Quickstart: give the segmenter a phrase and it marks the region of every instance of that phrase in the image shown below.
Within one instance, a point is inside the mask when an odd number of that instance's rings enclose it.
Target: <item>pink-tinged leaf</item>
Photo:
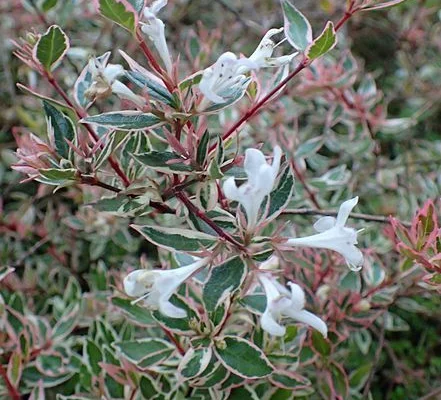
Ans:
[[[75,121],[76,119],[76,115],[74,110],[73,109],[58,101],[34,91],[28,87],[22,84],[18,83],[17,82],[17,87],[26,94],[36,97],[49,103],[59,110],[68,115],[71,119]]]
[[[131,383],[130,382],[127,377],[124,368],[119,367],[119,366],[102,362],[100,362],[99,365],[103,370],[117,382],[123,385],[127,385]]]
[[[9,379],[10,382],[16,387],[17,387],[20,381],[23,370],[23,359],[22,354],[18,352],[13,352],[10,358],[7,369],[7,375]]]
[[[434,204],[432,200],[428,200],[420,210],[418,210],[417,214],[412,222],[411,234],[415,237],[417,241],[416,246],[418,250],[420,250],[429,247],[435,241],[439,231],[438,220]]]
[[[32,391],[28,400],[45,400],[45,396],[43,382],[41,379],[38,383],[38,386],[34,387]]]
[[[394,6],[404,2],[405,0],[391,0],[380,4],[372,5],[368,5],[361,8],[362,11],[365,11],[378,10]]]
[[[432,264],[424,257],[424,255],[413,249],[401,243],[397,247],[398,251],[404,256],[414,261],[419,263],[425,267],[432,270],[433,268]]]
[[[94,0],[95,5],[97,10],[101,15],[110,20],[116,23],[129,31],[133,34],[135,34],[138,23],[138,13],[130,3],[126,0]]]

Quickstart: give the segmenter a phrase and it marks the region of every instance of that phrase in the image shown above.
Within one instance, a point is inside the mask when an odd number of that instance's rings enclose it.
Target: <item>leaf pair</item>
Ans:
[[[307,18],[288,0],[281,0],[284,16],[284,20],[285,34],[290,44],[296,49],[300,51],[303,51],[307,59],[311,61],[318,58],[334,48],[337,43],[337,39],[335,29],[333,23],[329,21],[326,25],[323,31],[317,38],[313,39],[312,27]]]

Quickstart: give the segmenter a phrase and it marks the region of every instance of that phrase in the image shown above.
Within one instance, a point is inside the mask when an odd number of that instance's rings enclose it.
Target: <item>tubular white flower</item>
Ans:
[[[304,310],[305,300],[305,296],[302,288],[298,285],[292,282],[288,282],[291,291],[282,285],[273,277],[269,274],[263,273],[259,275],[259,279],[264,289],[267,299],[267,303],[266,308],[261,318],[261,327],[271,335],[280,336],[284,336],[287,328],[280,324],[280,319],[284,316],[289,317],[295,320],[306,324],[319,331],[325,337],[327,337],[327,327],[324,321],[312,313]]]
[[[331,217],[322,217],[314,224],[314,228],[320,233],[314,235],[302,238],[292,238],[287,240],[286,245],[292,246],[311,247],[328,249],[340,253],[345,259],[351,270],[358,271],[362,268],[363,260],[362,252],[355,246],[357,243],[357,230],[345,226],[350,213],[358,202],[358,197],[345,201],[340,207],[337,218]]]
[[[144,12],[145,23],[141,21],[141,30],[147,35],[154,45],[163,61],[167,71],[170,75],[172,72],[172,62],[165,36],[165,26],[162,20],[157,17],[158,12],[167,5],[167,0],[157,0],[152,3],[150,7],[145,7]]]
[[[204,96],[214,103],[222,103],[227,101],[229,97],[233,97],[235,93],[239,90],[245,91],[250,81],[244,74],[252,69],[257,68],[257,64],[246,58],[242,58],[238,59],[234,53],[228,52],[222,54],[212,66],[204,70],[199,87]]]
[[[228,178],[223,186],[224,194],[228,199],[239,202],[244,208],[247,216],[247,224],[248,230],[253,229],[256,225],[261,204],[265,198],[272,191],[280,166],[282,152],[280,147],[276,146],[274,149],[273,161],[272,165],[268,164],[263,153],[256,149],[247,149],[245,155],[244,168],[248,178],[247,182],[237,188],[234,177]]]
[[[274,49],[277,45],[271,38],[275,35],[283,31],[285,29],[283,28],[276,29],[274,28],[268,31],[264,36],[258,46],[249,59],[257,64],[258,68],[271,67],[277,67],[282,66],[290,62],[298,53],[298,52],[289,55],[278,57],[272,57]]]
[[[252,70],[256,70],[266,67],[275,67],[282,66],[290,62],[298,53],[274,58],[271,57],[275,47],[277,46],[271,38],[275,35],[283,31],[283,27],[279,29],[271,29],[266,33],[256,49],[250,57],[238,58],[234,53],[228,52],[222,54],[214,64],[203,71],[202,78],[199,84],[199,88],[206,98],[212,102],[217,104],[226,102],[230,98],[237,96],[240,90],[243,96],[250,80],[245,74]]]
[[[209,262],[209,258],[204,258],[186,266],[170,270],[135,270],[126,276],[123,283],[126,294],[132,297],[139,297],[134,302],[144,301],[144,305],[152,309],[158,309],[163,314],[172,318],[185,318],[187,314],[184,310],[175,306],[169,301],[171,297],[180,285],[201,268],[205,267]]]
[[[118,64],[108,64],[110,53],[110,51],[101,57],[97,58],[94,57],[89,60],[88,69],[92,76],[92,82],[90,86],[85,92],[85,96],[91,99],[108,97],[112,93],[116,94],[119,98],[128,99],[140,107],[144,107],[146,100],[141,96],[137,95],[117,78],[124,75],[124,68]]]

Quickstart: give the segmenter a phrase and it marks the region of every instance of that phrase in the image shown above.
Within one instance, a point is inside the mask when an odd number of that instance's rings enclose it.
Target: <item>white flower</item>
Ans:
[[[271,67],[277,67],[282,66],[290,62],[298,53],[298,52],[288,55],[274,58],[272,56],[274,49],[277,45],[271,38],[275,35],[283,31],[284,29],[282,28],[277,29],[270,29],[264,36],[258,46],[249,59],[257,64],[258,68]]]
[[[274,277],[267,273],[261,273],[258,277],[265,291],[267,302],[266,308],[261,318],[261,327],[271,335],[280,336],[285,336],[286,328],[278,323],[283,316],[289,317],[295,320],[309,325],[320,332],[325,337],[327,337],[327,327],[324,321],[312,313],[304,310],[305,300],[305,295],[303,289],[298,285],[292,282],[287,282],[291,290],[289,290],[278,282]]]
[[[223,188],[225,196],[230,200],[237,201],[244,207],[247,217],[247,223],[248,230],[253,229],[256,225],[261,204],[265,198],[272,191],[280,166],[282,152],[280,147],[277,145],[274,149],[273,161],[272,165],[268,164],[263,153],[256,149],[247,149],[245,155],[244,168],[248,178],[247,182],[237,188],[234,177],[228,178],[224,184]]]
[[[157,17],[158,12],[167,5],[167,0],[155,0],[150,7],[145,7],[144,12],[145,23],[141,21],[141,29],[150,39],[152,41],[165,65],[167,71],[170,75],[172,72],[172,62],[165,36],[165,26],[162,20]]]
[[[204,70],[201,80],[199,84],[199,88],[206,98],[215,103],[224,103],[230,98],[235,97],[240,90],[243,96],[250,81],[250,79],[243,74],[253,69],[257,69],[257,64],[246,58],[239,58],[233,53],[227,52],[222,54],[212,66]]]
[[[125,292],[132,297],[140,297],[133,302],[143,301],[146,306],[153,309],[158,309],[163,314],[172,318],[184,318],[187,314],[184,310],[173,305],[169,300],[180,285],[200,269],[206,266],[209,262],[209,258],[204,258],[186,266],[170,270],[135,270],[125,277],[123,284]]]
[[[250,57],[237,58],[236,54],[229,52],[223,53],[213,65],[204,70],[199,85],[201,91],[207,99],[214,103],[223,103],[234,97],[237,102],[244,94],[251,80],[245,74],[252,70],[256,70],[266,67],[275,67],[282,66],[290,62],[297,53],[285,56],[275,58],[271,57],[275,47],[278,46],[271,39],[271,37],[283,31],[283,27],[279,29],[271,29],[266,33],[256,49]]]
[[[117,78],[124,74],[124,68],[118,64],[108,64],[110,53],[109,52],[98,58],[93,57],[89,60],[88,69],[92,76],[92,82],[90,86],[85,92],[85,96],[90,99],[105,98],[112,94],[112,93],[123,99],[128,99],[140,107],[144,107],[146,100],[141,96],[137,95]]]
[[[358,197],[345,201],[340,207],[337,218],[328,216],[320,218],[313,226],[320,233],[310,236],[302,238],[294,238],[287,240],[286,244],[290,246],[302,246],[328,249],[340,253],[345,259],[351,270],[356,271],[361,269],[363,262],[363,256],[361,251],[355,246],[357,243],[357,230],[345,226],[350,213],[358,202]]]

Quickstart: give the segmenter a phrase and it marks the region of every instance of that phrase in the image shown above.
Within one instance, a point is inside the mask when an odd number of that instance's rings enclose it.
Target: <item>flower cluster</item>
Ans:
[[[327,337],[327,327],[323,320],[305,309],[305,295],[303,289],[296,283],[288,282],[289,290],[268,271],[278,265],[278,259],[274,256],[261,264],[257,276],[266,296],[266,308],[261,318],[261,327],[271,335],[283,336],[286,330],[279,322],[283,316],[306,324],[321,332],[323,336]],[[258,229],[259,215],[262,205],[273,189],[279,172],[282,156],[282,148],[275,146],[272,164],[268,164],[263,153],[256,149],[247,149],[245,153],[244,167],[248,180],[238,187],[233,176],[225,181],[223,188],[227,198],[238,202],[244,208],[247,218],[247,232],[252,233]],[[179,269],[163,271],[155,271],[137,270],[130,273],[124,280],[124,289],[129,296],[139,297],[135,302],[143,300],[145,305],[151,308],[158,309],[165,315],[174,318],[184,318],[186,313],[169,302],[170,298],[180,285],[188,279],[196,272],[209,264],[209,259],[202,259]],[[357,247],[357,231],[345,225],[351,211],[358,202],[358,196],[342,203],[336,218],[328,216],[320,218],[314,225],[319,234],[300,238],[286,238],[281,248],[290,250],[294,247],[309,247],[329,249],[339,253],[343,256],[352,270],[359,270],[363,262],[363,255]]]

